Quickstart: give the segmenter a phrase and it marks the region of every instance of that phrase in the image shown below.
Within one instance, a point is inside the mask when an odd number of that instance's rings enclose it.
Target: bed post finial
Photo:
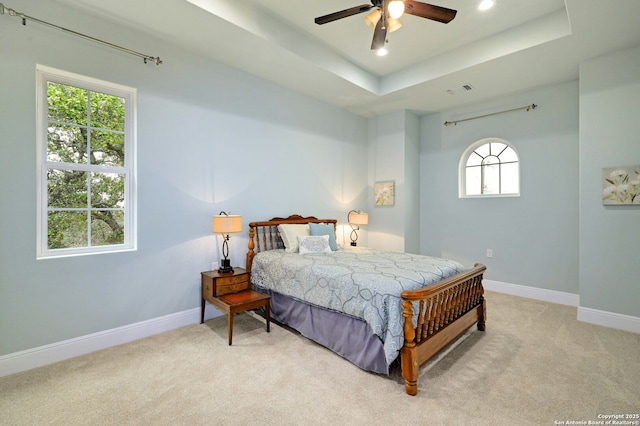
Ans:
[[[248,251],[246,257],[246,269],[249,273],[251,270],[252,262],[254,255],[255,257],[254,248],[254,242],[255,228],[251,226],[250,225],[249,234]]]

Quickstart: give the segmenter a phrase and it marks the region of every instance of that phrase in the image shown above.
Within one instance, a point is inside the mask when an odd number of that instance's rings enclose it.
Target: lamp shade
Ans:
[[[348,219],[350,224],[359,225],[367,225],[368,223],[368,215],[367,213],[359,212],[352,212],[351,214],[350,212]]]
[[[402,26],[402,24],[399,19],[395,19],[391,18],[389,19],[388,20],[388,32],[393,32],[401,28]]]
[[[379,9],[376,9],[373,11],[364,18],[365,22],[371,29],[375,29],[378,22],[381,18],[381,13]],[[393,18],[389,17],[387,20],[388,30],[389,33],[393,32],[401,28],[402,24],[398,18]]]
[[[212,217],[212,232],[215,233],[229,234],[230,233],[237,233],[242,231],[242,216],[238,215],[216,215]]]
[[[376,26],[382,15],[379,9],[374,9],[374,10],[364,18],[365,22],[371,29],[375,29]]]

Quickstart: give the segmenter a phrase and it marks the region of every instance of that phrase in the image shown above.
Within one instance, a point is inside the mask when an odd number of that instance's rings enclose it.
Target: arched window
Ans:
[[[513,146],[503,139],[495,138],[488,138],[477,141],[466,150],[461,158],[459,166],[459,197],[473,197],[478,196],[482,197],[501,196],[519,196],[519,158]]]

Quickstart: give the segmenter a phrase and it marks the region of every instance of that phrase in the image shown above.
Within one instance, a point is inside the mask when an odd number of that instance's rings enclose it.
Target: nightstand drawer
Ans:
[[[215,280],[215,288],[214,295],[219,296],[225,294],[237,292],[248,289],[249,287],[249,281],[248,274],[243,274],[226,277],[220,277]]]
[[[219,273],[219,271],[209,271],[201,273],[202,279],[202,301],[208,300],[211,303],[213,303],[213,299],[226,294],[238,292],[250,289],[250,284],[249,273],[243,268],[236,267],[232,273]]]
[[[248,281],[248,274],[246,273],[242,273],[244,274],[225,276],[219,276],[216,280],[216,282],[220,285],[230,285],[234,284]]]
[[[218,296],[225,294],[237,292],[248,289],[249,287],[249,283],[248,279],[242,280],[244,281],[228,284],[223,284],[219,282],[216,283],[216,288],[215,295]]]

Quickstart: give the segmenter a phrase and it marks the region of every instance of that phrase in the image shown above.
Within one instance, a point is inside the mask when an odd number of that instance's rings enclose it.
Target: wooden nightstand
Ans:
[[[225,312],[228,316],[228,337],[229,345],[232,345],[233,320],[234,315],[244,311],[261,307],[265,308],[266,326],[267,332],[270,332],[270,296],[265,295],[254,291],[250,289],[249,274],[245,269],[234,267],[234,272],[228,273],[220,273],[216,270],[201,273],[202,281],[201,293],[202,297],[201,312],[201,323],[204,323],[205,302],[208,301],[219,309]]]

